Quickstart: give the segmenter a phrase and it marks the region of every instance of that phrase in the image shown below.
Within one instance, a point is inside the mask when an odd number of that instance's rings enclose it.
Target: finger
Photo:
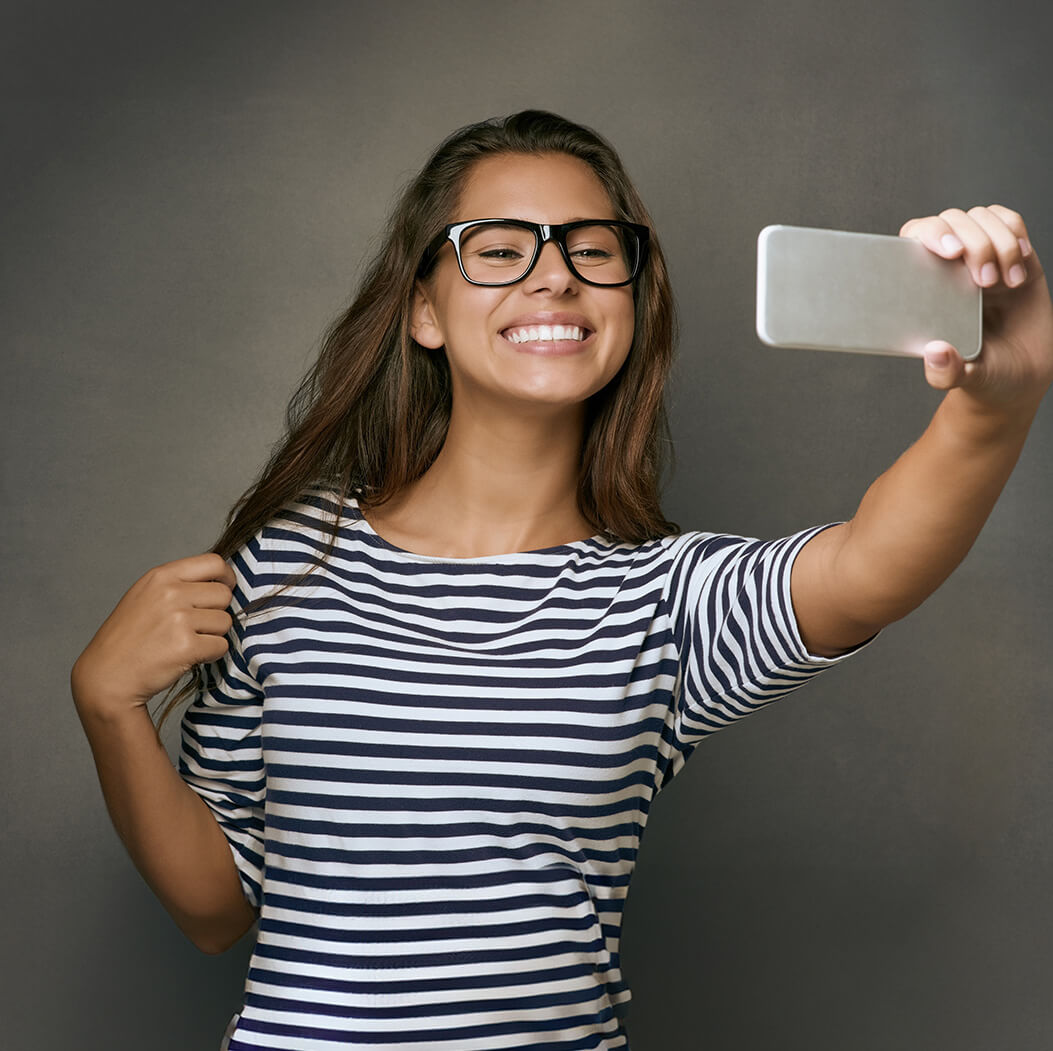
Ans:
[[[195,634],[200,635],[221,637],[226,635],[231,630],[233,622],[229,614],[221,610],[196,610],[192,622],[192,626]]]
[[[187,581],[219,581],[233,588],[236,584],[236,577],[233,570],[221,556],[213,552],[208,552],[203,554],[181,559],[170,565],[177,570],[179,579]]]
[[[980,206],[969,209],[968,215],[987,234],[997,258],[997,265],[1002,279],[1008,287],[1015,287],[1023,284],[1028,276],[1019,239],[1016,234],[996,212]]]
[[[191,646],[188,651],[188,664],[190,665],[213,662],[223,657],[229,650],[229,644],[224,636],[211,634],[195,635]]]
[[[944,341],[931,341],[924,347],[924,365],[926,379],[930,386],[940,390],[948,390],[960,384],[964,374],[964,363],[957,351],[952,345]]]
[[[912,238],[919,241],[932,251],[946,259],[958,258],[964,251],[964,245],[955,234],[951,225],[937,215],[909,220],[900,228],[900,236]]]
[[[195,583],[188,586],[186,594],[193,608],[225,610],[230,606],[232,598],[232,589],[225,584],[218,582],[209,581],[201,583]]]
[[[1032,255],[1033,251],[1026,225],[1019,213],[1000,204],[993,204],[988,206],[988,210],[998,216],[1017,237],[1023,258],[1026,259]]]
[[[950,226],[953,233],[965,246],[963,258],[976,284],[982,287],[989,287],[997,283],[1000,279],[997,254],[989,236],[985,230],[972,216],[959,209],[952,208],[940,213],[940,217]]]

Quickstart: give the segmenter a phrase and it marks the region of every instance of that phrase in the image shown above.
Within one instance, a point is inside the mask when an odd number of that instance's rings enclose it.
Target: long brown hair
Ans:
[[[326,331],[318,358],[293,395],[287,413],[286,432],[252,486],[237,501],[213,550],[228,559],[281,509],[313,487],[323,486],[339,494],[338,506],[357,491],[363,507],[378,506],[429,469],[444,443],[451,415],[451,379],[445,355],[424,349],[409,335],[410,308],[421,259],[434,234],[450,221],[474,163],[490,155],[562,153],[585,161],[606,188],[616,218],[653,226],[645,207],[612,146],[593,130],[546,111],[530,110],[465,126],[442,142],[396,203],[384,242],[370,264],[354,302]],[[672,456],[663,393],[672,360],[675,336],[674,305],[659,240],[652,234],[649,257],[635,287],[635,331],[629,355],[617,375],[588,401],[577,496],[581,513],[596,530],[614,539],[637,543],[679,531],[661,512],[659,492],[663,471]],[[331,551],[340,523],[333,519],[327,552]],[[165,708],[165,716],[190,690],[186,687]]]
[[[608,191],[617,218],[651,225],[649,215],[612,147],[595,132],[545,111],[525,111],[503,119],[488,120],[459,130],[444,141],[403,194],[392,215],[386,239],[366,273],[358,296],[327,332],[318,358],[288,406],[287,432],[256,481],[237,501],[214,550],[227,559],[287,502],[295,499],[313,484],[331,487],[345,496],[362,487],[368,505],[377,506],[424,473],[437,456],[445,438],[451,412],[451,382],[445,355],[425,350],[409,335],[409,312],[418,268],[429,241],[450,220],[471,167],[482,157],[506,153],[565,153],[587,162]],[[581,514],[600,532],[636,543],[677,531],[659,510],[659,483],[669,439],[662,396],[674,348],[674,311],[665,265],[657,239],[652,239],[649,258],[637,285],[634,344],[620,373],[590,401],[578,491]]]

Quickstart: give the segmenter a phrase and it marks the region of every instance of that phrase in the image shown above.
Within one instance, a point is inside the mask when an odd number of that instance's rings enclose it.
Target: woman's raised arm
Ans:
[[[961,258],[984,293],[983,349],[979,358],[966,364],[948,343],[932,343],[926,348],[925,369],[929,384],[948,392],[923,436],[870,486],[851,522],[820,533],[801,551],[793,570],[792,595],[803,640],[816,655],[833,655],[865,640],[880,628],[912,611],[947,578],[972,546],[1015,465],[1040,402],[1053,379],[1053,308],[1043,269],[1020,216],[1006,207],[994,205],[965,212],[955,209],[904,224],[900,235],[915,237],[945,259]]]
[[[196,663],[216,660],[226,654],[234,573],[220,556],[209,553],[172,562],[152,569],[132,586],[77,660],[70,675],[73,698],[92,749],[105,801],[116,829],[141,874],[187,936],[205,952],[219,952],[233,944],[252,924],[256,916],[245,898],[227,840],[206,804],[179,776],[161,744],[146,705]]]

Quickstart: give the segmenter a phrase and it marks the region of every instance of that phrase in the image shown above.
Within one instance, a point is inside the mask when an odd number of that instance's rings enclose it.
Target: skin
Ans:
[[[220,556],[208,552],[152,568],[131,587],[77,660],[71,674],[72,695],[94,756],[103,795],[115,827],[139,871],[188,938],[203,951],[217,954],[232,945],[254,923],[255,914],[245,899],[225,836],[205,804],[181,779],[160,742],[147,707],[149,701],[197,663],[217,660],[228,651],[225,635],[232,623],[227,611],[236,581],[232,570]]]
[[[634,326],[632,287],[598,288],[577,280],[566,266],[556,245],[549,243],[526,281],[506,287],[475,287],[461,277],[452,244],[444,247],[427,285],[419,286],[414,300],[411,331],[417,341],[448,359],[453,387],[451,422],[445,445],[429,471],[390,502],[368,514],[371,525],[390,542],[417,553],[451,557],[470,557],[544,548],[585,538],[595,532],[577,510],[577,463],[584,432],[585,401],[614,377],[629,352]],[[539,156],[508,155],[486,158],[475,165],[452,220],[501,217],[555,223],[582,218],[616,218],[604,188],[587,164],[564,154]],[[583,316],[595,333],[568,355],[533,354],[529,345],[514,345],[500,334],[518,318],[560,312]]]
[[[962,259],[976,283],[984,288],[983,350],[978,360],[966,364],[948,343],[930,343],[925,352],[925,377],[931,386],[948,392],[922,437],[871,485],[851,521],[820,534],[803,549],[793,567],[791,592],[803,639],[813,654],[832,655],[852,647],[913,610],[946,579],[972,546],[1016,463],[1037,409],[1053,378],[1053,308],[1044,272],[1020,215],[1001,205],[952,210],[905,223],[899,234],[915,238],[944,259]]]
[[[430,471],[388,504],[370,513],[370,523],[382,536],[405,549],[448,557],[474,557],[553,546],[586,537],[592,532],[576,506],[577,459],[583,433],[585,400],[614,376],[630,348],[633,326],[632,291],[589,287],[570,274],[554,245],[547,245],[528,280],[503,288],[478,288],[462,280],[451,248],[444,248],[432,277],[414,296],[411,327],[417,341],[449,359],[454,393],[449,437]],[[924,373],[931,386],[948,392],[923,436],[870,487],[850,522],[824,531],[802,548],[793,568],[791,590],[802,636],[811,653],[830,656],[855,645],[920,604],[960,562],[979,532],[1019,455],[1032,419],[1053,378],[1053,309],[1043,270],[1019,215],[994,205],[911,220],[900,230],[947,259],[959,258],[985,290],[984,349],[978,361],[966,365],[946,344],[929,345]],[[202,801],[181,780],[159,743],[145,704],[195,663],[215,660],[226,652],[233,573],[220,557],[207,553],[153,568],[130,589],[76,662],[71,679],[74,700],[92,747],[110,814],[134,862],[181,928],[203,951],[222,951],[254,921],[223,834]],[[603,187],[584,163],[561,155],[489,158],[475,167],[453,219],[504,217],[556,222],[613,215]],[[500,333],[517,318],[566,311],[585,318],[594,335],[572,353],[555,356],[512,346]]]

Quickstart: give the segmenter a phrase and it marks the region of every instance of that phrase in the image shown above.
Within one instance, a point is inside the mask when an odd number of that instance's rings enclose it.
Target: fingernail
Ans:
[[[1026,277],[1026,273],[1023,267],[1019,264],[1014,264],[1010,269],[1008,275],[1008,283],[1012,286],[1016,286],[1022,283]]]
[[[941,237],[940,242],[943,250],[949,254],[962,250],[963,246],[962,242],[955,236],[951,234],[946,234]]]
[[[936,368],[944,368],[949,364],[950,358],[950,352],[946,347],[941,344],[929,345],[924,349],[924,357],[927,365]]]
[[[980,271],[980,283],[986,286],[995,283],[998,278],[998,270],[995,264],[988,262],[983,265]]]
[[[1033,250],[1028,240],[1024,238],[1019,238],[1018,240],[1022,254],[1025,258],[1031,255]]]

